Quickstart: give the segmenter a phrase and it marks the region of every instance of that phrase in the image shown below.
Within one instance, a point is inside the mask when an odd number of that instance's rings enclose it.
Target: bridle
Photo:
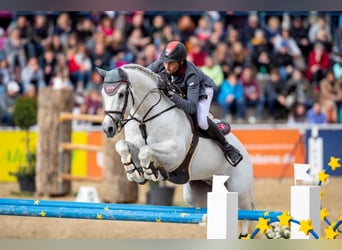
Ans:
[[[131,87],[133,85],[127,80],[120,80],[118,81],[104,82],[104,84],[120,83],[112,90],[111,95],[115,93],[122,84],[126,84],[126,88],[124,100],[124,105],[121,111],[109,110],[104,110],[104,114],[109,116],[117,127],[119,133],[122,129],[129,121],[134,120],[139,123],[139,128],[146,145],[147,145],[147,136],[146,125],[145,123],[150,121],[154,119],[164,113],[176,107],[176,105],[171,106],[148,118],[147,117],[152,110],[160,103],[162,95],[160,90],[158,88],[154,88],[147,92],[146,94],[138,105],[133,114],[129,114],[129,118],[124,118],[126,111],[128,103],[128,96],[131,95],[133,104],[133,106],[135,102]],[[159,97],[158,101],[149,108],[145,114],[141,119],[136,118],[136,114],[139,109],[148,96],[153,93],[158,93]],[[112,114],[119,114],[120,116],[117,121],[113,118]]]

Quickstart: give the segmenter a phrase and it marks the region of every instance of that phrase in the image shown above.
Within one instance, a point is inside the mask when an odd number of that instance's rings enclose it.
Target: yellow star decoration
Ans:
[[[338,236],[338,232],[334,231],[333,229],[334,225],[332,223],[332,225],[328,227],[328,228],[324,230],[325,232],[325,239],[334,239]]]
[[[102,219],[102,214],[97,214],[96,218],[98,219]]]
[[[314,229],[312,225],[312,220],[310,219],[306,220],[304,220],[300,221],[300,224],[299,231],[303,231],[305,235],[308,235],[310,231],[312,231]]]
[[[43,218],[44,217],[46,216],[46,212],[45,211],[41,211],[40,214]]]
[[[264,212],[264,217],[265,217],[269,216],[269,212],[267,211]]]
[[[156,222],[158,223],[162,221],[161,220],[160,218],[156,218]]]
[[[330,214],[328,213],[326,208],[322,208],[320,212],[320,219],[323,220]]]
[[[258,223],[256,227],[257,228],[263,233],[264,233],[269,229],[271,229],[271,227],[272,226],[268,225],[268,221],[271,219],[265,219],[261,217],[260,217],[258,221]]]
[[[108,205],[107,207],[106,205],[104,208],[105,211],[108,211],[109,209]]]
[[[180,216],[181,217],[183,218],[187,216],[189,214],[185,213],[181,213]]]
[[[289,215],[288,211],[284,211],[282,214],[282,215],[276,217],[279,219],[279,225],[281,226],[285,226],[290,227],[290,221],[293,217]]]
[[[331,168],[333,171],[342,166],[340,164],[339,162],[340,158],[330,157],[330,162],[328,164]]]
[[[320,171],[318,175],[319,182],[320,181],[323,183],[325,183],[327,179],[329,176],[329,174],[326,174],[324,170],[322,171]]]
[[[34,200],[34,205],[39,205],[40,201],[41,200]]]
[[[251,235],[250,234],[246,234],[248,235],[240,238],[243,240],[250,240],[251,239]]]

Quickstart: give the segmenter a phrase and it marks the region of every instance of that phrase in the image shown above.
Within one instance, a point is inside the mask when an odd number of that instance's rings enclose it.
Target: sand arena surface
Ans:
[[[11,216],[0,216],[0,238],[3,239],[206,239],[206,226],[180,224],[113,221],[43,218]],[[258,210],[290,211],[290,188],[293,183],[293,179],[285,179],[281,180],[273,179],[255,179],[255,208]],[[322,207],[327,208],[329,221],[335,222],[341,216],[342,204],[342,185],[341,178],[331,177],[326,184],[321,187],[324,192],[324,197],[322,203]],[[17,183],[0,183],[0,197],[33,198],[35,197],[19,196],[13,195],[13,191],[17,192],[19,188]],[[101,198],[100,188],[99,184],[79,182],[73,182],[73,193],[76,193],[80,186],[85,186],[92,185],[96,187]],[[174,201],[174,205],[184,205],[182,195],[182,187],[177,185]],[[139,203],[145,203],[145,197],[148,186],[141,186],[139,189]],[[55,198],[59,200],[75,200],[75,196],[71,196]],[[322,221],[322,236],[327,225]],[[255,228],[255,223],[251,223],[250,234]],[[47,197],[41,197],[41,199],[51,199]]]

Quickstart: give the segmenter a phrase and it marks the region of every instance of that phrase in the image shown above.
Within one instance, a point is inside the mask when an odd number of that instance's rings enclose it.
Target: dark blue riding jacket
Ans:
[[[147,68],[156,73],[160,75],[164,75],[168,77],[168,80],[182,90],[186,97],[184,98],[178,95],[173,95],[172,100],[176,105],[178,107],[182,109],[186,112],[190,114],[196,114],[197,110],[197,104],[201,98],[206,98],[205,87],[214,87],[216,86],[212,79],[209,77],[198,68],[192,62],[186,61],[183,67],[179,70],[177,74],[173,75],[168,75],[164,67],[163,60],[159,59],[148,66]]]

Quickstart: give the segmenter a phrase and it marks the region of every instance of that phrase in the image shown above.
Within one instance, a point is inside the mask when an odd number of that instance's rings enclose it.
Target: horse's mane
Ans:
[[[158,80],[160,76],[157,74],[153,72],[147,68],[138,64],[126,64],[121,67],[125,70],[134,70],[143,72],[143,73],[151,78],[155,81],[157,81]]]

